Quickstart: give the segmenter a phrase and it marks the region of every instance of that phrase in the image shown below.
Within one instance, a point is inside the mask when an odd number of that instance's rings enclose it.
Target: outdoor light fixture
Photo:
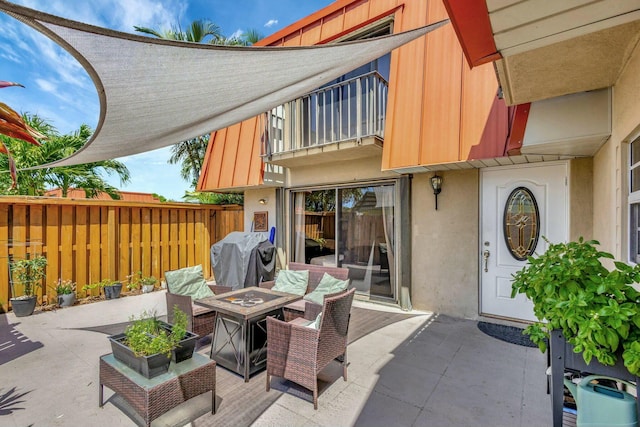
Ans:
[[[258,202],[262,205],[266,205],[268,201],[268,199],[264,198],[260,198]]]
[[[435,197],[435,208],[437,211],[437,197],[440,192],[441,192],[442,186],[442,177],[436,174],[430,178],[431,184]]]

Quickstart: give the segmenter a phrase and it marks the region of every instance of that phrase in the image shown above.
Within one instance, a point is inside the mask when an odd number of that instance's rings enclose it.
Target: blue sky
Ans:
[[[79,63],[53,42],[35,30],[0,12],[0,79],[22,83],[26,88],[5,88],[0,91],[0,101],[6,103],[20,113],[26,112],[39,115],[53,125],[62,133],[74,132],[83,122],[95,128],[99,114],[99,105],[94,85]],[[170,28],[179,23],[183,28],[196,19],[208,19],[218,25],[226,37],[254,28],[265,37],[330,4],[332,0],[92,0],[13,0],[14,3],[70,19],[120,31],[134,33],[134,25],[159,29]],[[178,165],[167,165],[170,154],[169,147],[120,159],[131,171],[131,183],[123,187],[115,177],[107,180],[121,190],[156,193],[178,201],[189,187],[188,183],[180,178]]]

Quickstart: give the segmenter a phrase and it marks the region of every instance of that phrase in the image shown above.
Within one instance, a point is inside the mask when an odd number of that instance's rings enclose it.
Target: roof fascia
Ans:
[[[442,0],[463,50],[465,56],[471,68],[490,62],[498,60],[502,58],[496,47],[486,2],[485,0],[476,1],[460,0]]]

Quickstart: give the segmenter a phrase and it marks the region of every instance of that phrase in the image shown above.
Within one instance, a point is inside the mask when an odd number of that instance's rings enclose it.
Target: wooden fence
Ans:
[[[41,297],[50,294],[58,279],[73,280],[80,290],[83,285],[96,283],[104,279],[120,280],[126,283],[126,276],[141,271],[144,275],[162,278],[165,271],[202,263],[206,278],[211,275],[210,246],[231,232],[243,230],[243,208],[239,206],[226,206],[173,203],[150,203],[34,197],[0,197],[0,313],[8,309],[10,294],[8,258],[19,259],[40,254],[46,256],[48,262],[45,283],[38,293]]]

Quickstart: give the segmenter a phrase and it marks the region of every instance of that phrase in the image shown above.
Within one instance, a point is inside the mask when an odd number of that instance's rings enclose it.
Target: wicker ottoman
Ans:
[[[100,356],[99,381],[99,406],[103,407],[103,386],[108,387],[128,402],[136,412],[142,416],[147,426],[154,420],[171,409],[192,398],[208,391],[212,391],[212,415],[216,412],[215,394],[216,372],[216,362],[198,353],[194,353],[192,358],[177,364],[172,362],[168,372],[150,379],[144,377],[114,358],[112,354]]]

